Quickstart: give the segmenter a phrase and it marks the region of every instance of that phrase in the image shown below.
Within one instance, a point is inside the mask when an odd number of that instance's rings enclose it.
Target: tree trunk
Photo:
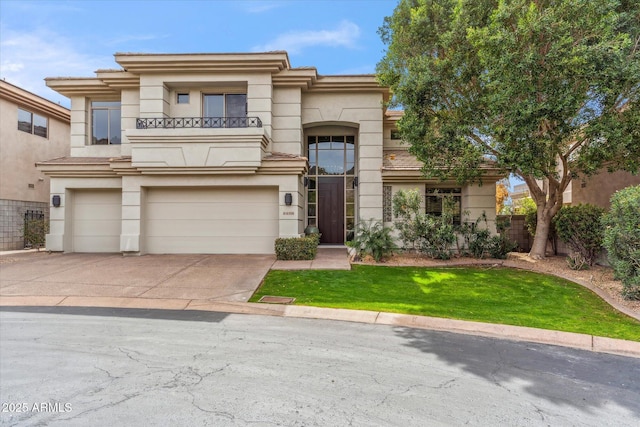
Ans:
[[[536,231],[533,244],[528,257],[538,260],[545,259],[547,243],[551,226],[551,222],[553,218],[563,205],[563,192],[571,180],[565,167],[563,170],[563,178],[560,180],[546,178],[541,189],[533,176],[522,176],[530,190],[531,196],[535,202],[537,207],[537,216]]]
[[[539,208],[536,227],[536,231],[533,244],[529,256],[533,259],[539,260],[545,258],[548,239],[550,229],[551,217],[540,212],[545,210]]]

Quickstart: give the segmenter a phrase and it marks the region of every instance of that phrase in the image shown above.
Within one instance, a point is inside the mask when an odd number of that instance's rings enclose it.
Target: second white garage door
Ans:
[[[149,253],[274,253],[274,240],[278,235],[278,189],[274,187],[241,188],[233,187],[215,187],[213,188],[151,188],[147,190],[144,217],[145,250]]]

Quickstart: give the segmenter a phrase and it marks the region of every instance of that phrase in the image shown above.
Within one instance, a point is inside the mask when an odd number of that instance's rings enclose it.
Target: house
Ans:
[[[321,244],[342,245],[353,237],[356,224],[361,219],[392,221],[391,196],[400,189],[418,188],[425,193],[425,208],[437,214],[442,205],[435,190],[452,194],[457,201],[458,218],[467,210],[473,220],[485,211],[492,224],[495,218],[495,182],[499,177],[487,172],[484,180],[491,185],[456,186],[453,182],[425,181],[420,172],[420,164],[409,155],[394,131],[400,114],[383,108],[390,91],[378,84],[374,75],[319,75],[313,67],[292,68],[286,52],[219,54],[147,54],[117,53],[115,59],[122,69],[97,71],[94,78],[46,78],[48,86],[71,99],[71,155],[38,163],[41,170],[51,178],[52,211],[48,250],[71,252],[121,252],[125,254],[166,253],[273,253],[275,238],[300,236],[309,224],[321,229]]]
[[[590,177],[574,179],[569,185],[572,190],[572,196],[571,203],[575,205],[578,204],[590,204],[598,206],[608,210],[610,207],[610,200],[615,192],[630,186],[640,185],[640,175],[634,175],[625,171],[619,171],[609,172],[605,166],[596,173]]]
[[[16,250],[25,248],[23,233],[25,218],[46,218],[49,214],[49,178],[35,167],[36,162],[69,154],[70,111],[61,106],[5,81],[0,79],[0,250]]]

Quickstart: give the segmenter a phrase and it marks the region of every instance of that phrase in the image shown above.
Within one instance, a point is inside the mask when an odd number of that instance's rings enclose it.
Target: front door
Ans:
[[[344,244],[344,177],[318,177],[318,225],[321,235],[320,242],[328,244]]]
[[[333,135],[329,136],[307,136],[307,152],[309,164],[307,187],[307,226],[317,226],[321,233],[321,243],[340,244],[353,239],[355,224],[357,179],[355,175],[356,166],[355,161],[355,137],[351,135]]]

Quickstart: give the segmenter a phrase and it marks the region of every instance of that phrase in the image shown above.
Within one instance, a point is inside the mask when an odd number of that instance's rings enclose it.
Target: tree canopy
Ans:
[[[480,179],[482,162],[491,161],[505,172],[519,176],[527,183],[538,208],[538,232],[532,253],[544,257],[548,225],[562,205],[562,194],[574,176],[593,174],[602,167],[638,172],[640,165],[640,2],[633,0],[401,0],[391,16],[386,18],[379,32],[388,50],[377,67],[379,81],[393,90],[392,106],[400,106],[406,111],[398,126],[404,140],[410,144],[409,151],[424,163],[424,172],[431,177],[454,178],[462,183]]]

